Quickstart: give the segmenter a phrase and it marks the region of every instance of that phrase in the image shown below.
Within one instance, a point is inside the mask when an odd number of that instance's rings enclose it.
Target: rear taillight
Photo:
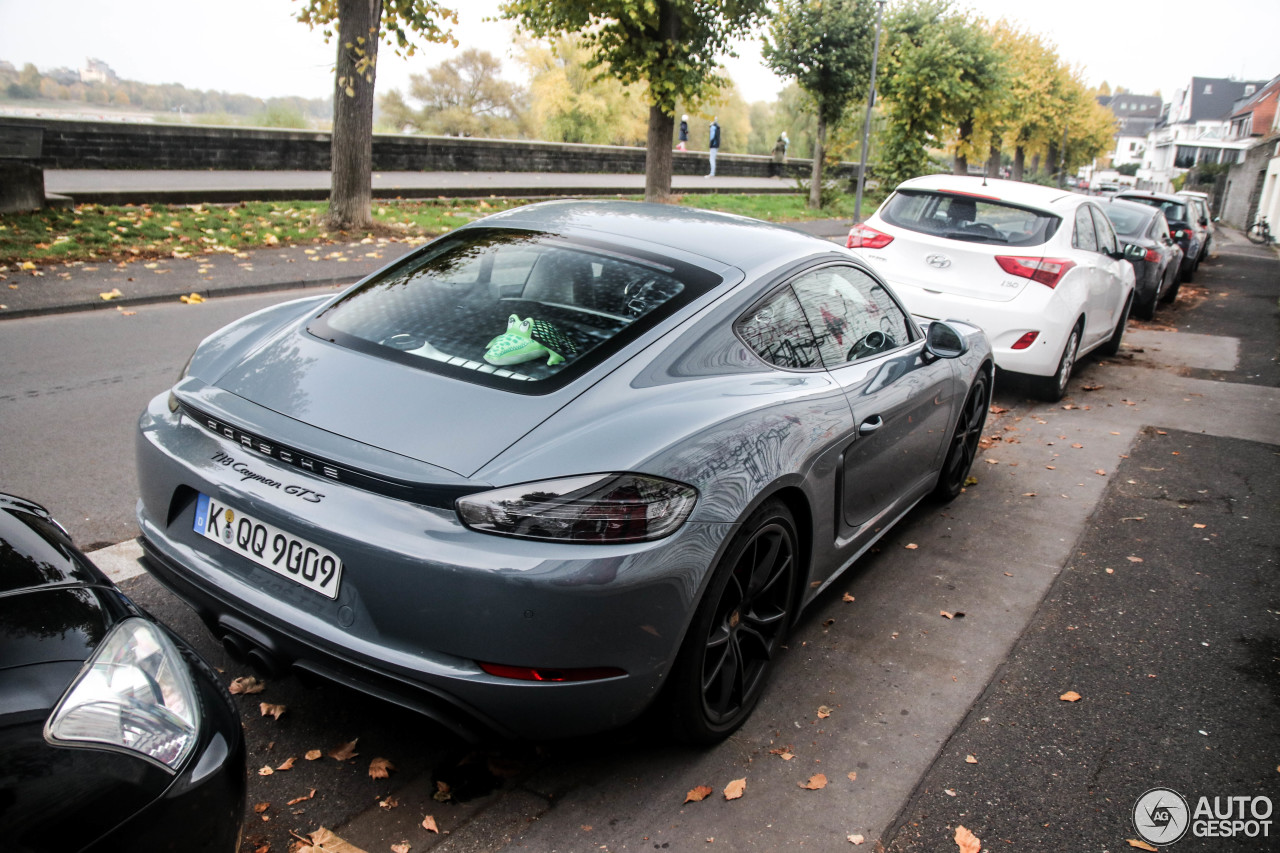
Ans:
[[[856,225],[850,230],[846,244],[846,248],[856,248],[879,249],[888,245],[895,238],[890,235],[878,231],[864,224]]]
[[[1011,349],[1018,350],[1026,349],[1038,338],[1039,331],[1032,331],[1024,334],[1012,345]]]
[[[996,256],[995,261],[1008,273],[1033,280],[1054,289],[1065,273],[1075,266],[1074,262],[1066,259],[1010,256]]]
[[[1147,249],[1144,256],[1144,260],[1149,263],[1158,263],[1160,259],[1160,254],[1154,249]]]

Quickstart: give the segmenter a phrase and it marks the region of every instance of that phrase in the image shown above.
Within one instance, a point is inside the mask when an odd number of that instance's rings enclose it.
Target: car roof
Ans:
[[[924,176],[906,181],[898,186],[899,190],[924,190],[961,193],[983,196],[1024,206],[1046,209],[1077,207],[1086,196],[1063,189],[1016,181],[969,176],[941,175]]]
[[[1187,199],[1176,194],[1144,190],[1128,190],[1119,194],[1120,198],[1127,197],[1138,197],[1155,199],[1174,202],[1184,205]]]
[[[1121,208],[1137,212],[1141,212],[1149,217],[1153,217],[1156,215],[1163,215],[1163,212],[1158,208],[1136,202],[1129,201],[1121,197],[1112,197],[1108,198],[1098,198],[1093,201],[1105,207]]]
[[[558,234],[586,236],[605,234],[620,238],[643,241],[657,247],[666,247],[717,261],[725,265],[746,269],[783,258],[834,250],[833,244],[797,230],[741,216],[673,205],[616,200],[558,200],[523,206],[478,220],[475,225],[525,228]]]

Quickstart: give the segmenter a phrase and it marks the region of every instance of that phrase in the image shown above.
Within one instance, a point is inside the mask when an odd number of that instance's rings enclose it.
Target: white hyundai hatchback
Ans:
[[[1107,217],[1088,196],[1033,184],[966,176],[934,175],[904,181],[865,223],[853,226],[846,245],[884,276],[912,313],[924,319],[959,319],[983,328],[991,342],[998,367],[1027,376],[1037,397],[1054,402],[1064,397],[1076,358],[1094,350],[1113,356],[1119,349],[1131,306],[1135,274]]]

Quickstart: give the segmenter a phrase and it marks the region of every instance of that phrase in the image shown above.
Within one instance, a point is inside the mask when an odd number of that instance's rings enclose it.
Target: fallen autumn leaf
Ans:
[[[389,778],[390,772],[395,769],[394,765],[387,759],[378,757],[373,759],[368,770],[368,774],[371,778],[378,779],[382,779]]]
[[[1147,851],[1158,851],[1158,848],[1150,845],[1143,841],[1134,839],[1128,839],[1127,843],[1132,847]]]
[[[687,793],[684,803],[696,802],[700,802],[713,793],[713,789],[708,786],[696,786]]]
[[[328,753],[329,757],[339,761],[345,761],[355,757],[359,754],[355,750],[358,738],[334,748]]]
[[[723,791],[726,800],[734,800],[742,797],[744,793],[746,785],[746,778],[741,778],[730,782]]]
[[[234,679],[229,686],[228,691],[234,695],[243,694],[254,694],[262,692],[265,688],[265,683],[252,676],[245,676]]]
[[[1059,697],[1061,701],[1070,702],[1077,702],[1082,698],[1081,695],[1074,691],[1068,691]]]
[[[864,843],[865,839],[861,834],[851,834],[847,836],[847,840],[851,843],[855,845],[860,845]]]
[[[271,716],[277,720],[284,714],[287,709],[285,705],[281,704],[260,703],[260,716]]]
[[[814,774],[806,783],[798,783],[801,788],[808,790],[819,790],[826,787],[827,783],[827,777],[823,774]]]
[[[428,831],[434,833],[439,834],[440,831],[433,816],[427,814],[423,820],[421,826]]]
[[[956,829],[954,839],[957,844],[959,849],[959,853],[978,853],[981,849],[981,844],[980,840],[974,833],[960,824]]]

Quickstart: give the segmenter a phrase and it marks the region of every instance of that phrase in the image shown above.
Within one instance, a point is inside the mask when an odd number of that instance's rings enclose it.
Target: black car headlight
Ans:
[[[581,543],[605,544],[650,541],[665,537],[680,527],[692,511],[698,495],[693,487],[673,481],[647,475],[610,473],[569,477],[505,487],[457,499],[456,508],[465,526],[477,531],[520,538]]]
[[[182,655],[164,631],[145,619],[132,616],[116,625],[85,664],[45,724],[44,735],[52,745],[103,748],[136,754],[176,772],[196,745],[200,726],[200,712],[195,687]]]

